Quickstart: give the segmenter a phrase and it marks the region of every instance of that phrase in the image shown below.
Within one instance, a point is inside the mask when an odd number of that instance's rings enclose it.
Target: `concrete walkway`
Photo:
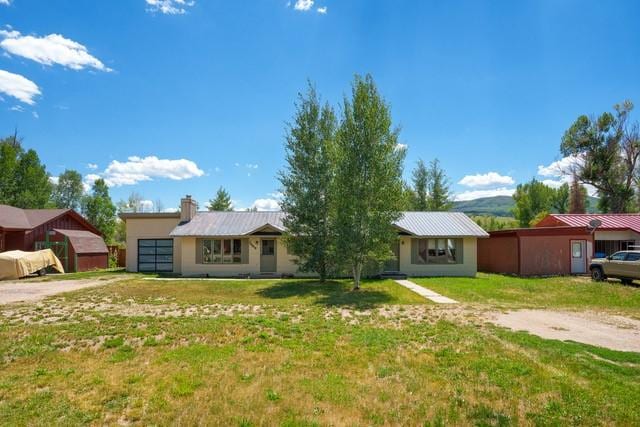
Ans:
[[[447,297],[441,295],[433,291],[408,280],[395,280],[395,282],[408,289],[436,303],[441,304],[454,304],[458,303],[457,301]]]

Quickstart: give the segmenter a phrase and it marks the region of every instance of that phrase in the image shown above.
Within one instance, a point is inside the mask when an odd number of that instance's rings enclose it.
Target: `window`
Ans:
[[[631,250],[635,249],[635,244],[636,244],[634,240],[595,240],[595,254],[600,257],[607,256],[619,251]]]
[[[640,261],[640,253],[635,252],[631,252],[627,254],[627,256],[626,261],[631,262],[635,262]]]
[[[582,258],[582,243],[578,242],[573,242],[572,245],[572,257],[575,258]]]
[[[268,240],[264,239],[266,240],[262,240],[262,250],[261,254],[267,256],[271,255],[275,255],[275,240]]]
[[[611,256],[611,260],[618,261],[624,261],[626,257],[627,253],[625,252],[618,252],[612,255]]]
[[[412,242],[414,254],[412,257],[412,264],[454,264],[462,262],[458,253],[458,246],[462,244],[462,239],[436,238],[438,239],[413,239]]]
[[[241,239],[204,239],[202,245],[202,262],[205,264],[237,264],[242,263],[242,244]]]
[[[143,272],[173,272],[173,239],[138,239],[138,271]]]

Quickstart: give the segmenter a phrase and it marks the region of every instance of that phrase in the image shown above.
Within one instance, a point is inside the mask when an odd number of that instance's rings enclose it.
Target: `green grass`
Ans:
[[[585,277],[522,278],[511,276],[479,273],[476,278],[416,278],[411,280],[444,295],[462,302],[509,308],[551,308],[588,309],[627,313],[636,316],[640,315],[640,288],[633,286],[625,286],[616,281],[604,282],[595,282]]]
[[[445,315],[451,308],[437,307],[390,281],[367,281],[360,292],[351,292],[348,280],[322,284],[307,280],[259,281],[150,281],[133,276],[124,282],[53,297],[38,305],[38,322],[26,320],[35,310],[33,305],[0,307],[0,425],[96,425],[126,423],[140,425],[211,424],[244,426],[271,425],[547,425],[640,424],[640,354],[613,351],[581,344],[548,340],[491,326],[478,319],[456,320]],[[616,291],[586,291],[570,279],[530,279],[507,283],[504,292],[495,287],[511,278],[484,275],[477,279],[418,279],[450,297],[490,306],[547,305],[546,300],[531,296],[546,287],[563,296],[571,307],[597,307],[596,296],[618,305],[615,309],[638,315],[640,307],[617,300],[635,298],[640,289],[617,286]],[[425,315],[418,321],[410,316],[417,310]]]

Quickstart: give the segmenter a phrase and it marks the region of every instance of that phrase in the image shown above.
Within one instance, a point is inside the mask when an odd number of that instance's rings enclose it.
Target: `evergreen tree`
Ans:
[[[74,170],[65,170],[58,178],[58,182],[53,186],[52,201],[57,208],[65,208],[79,210],[81,206],[82,199],[84,191],[81,174]]]
[[[428,210],[433,211],[447,211],[451,209],[453,205],[451,198],[450,183],[444,171],[441,167],[438,159],[434,159],[430,164],[428,171],[428,191],[429,195],[428,200]]]
[[[333,215],[336,229],[336,243],[338,257],[351,267],[354,280],[354,290],[359,289],[362,271],[366,261],[378,262],[391,257],[391,243],[398,237],[391,224],[401,216],[403,197],[402,165],[406,150],[397,150],[398,130],[392,129],[392,121],[389,107],[380,96],[371,76],[364,77],[356,76],[352,88],[352,98],[344,100],[343,115],[336,139],[335,156],[334,203]]]
[[[209,205],[208,210],[211,211],[233,211],[230,194],[221,186],[217,191],[215,198],[209,201]]]
[[[103,234],[105,241],[112,242],[114,236],[116,224],[116,207],[113,203],[109,194],[108,187],[103,179],[99,179],[94,182],[91,195],[87,196],[84,205],[84,213],[87,220]]]
[[[423,159],[418,160],[416,168],[412,171],[413,191],[413,203],[412,210],[417,211],[428,211],[430,202],[428,190],[429,188],[429,173]]]
[[[587,203],[587,192],[585,187],[581,185],[578,180],[576,175],[574,174],[571,184],[570,193],[569,209],[569,213],[576,214],[582,214],[586,213]]]
[[[313,86],[309,85],[306,95],[299,94],[294,121],[288,131],[285,148],[287,166],[280,174],[279,178],[281,183],[283,196],[281,202],[281,206],[286,215],[284,222],[287,229],[285,241],[290,252],[298,257],[299,269],[304,272],[314,271],[318,273],[322,282],[336,269],[332,260],[334,238],[330,214],[332,204],[331,185],[333,174],[333,166],[331,154],[336,132],[336,117],[330,105],[321,106],[320,101]]]

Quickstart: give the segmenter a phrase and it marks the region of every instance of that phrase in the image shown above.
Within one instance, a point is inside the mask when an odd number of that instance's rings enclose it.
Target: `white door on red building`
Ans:
[[[570,244],[571,246],[571,274],[582,274],[586,273],[586,262],[587,258],[586,241],[584,240],[571,240]]]

